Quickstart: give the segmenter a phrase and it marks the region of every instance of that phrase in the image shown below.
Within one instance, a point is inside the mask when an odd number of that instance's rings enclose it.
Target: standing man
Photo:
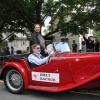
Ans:
[[[76,40],[73,40],[72,47],[72,52],[75,53],[77,52],[77,45],[75,41]]]
[[[98,39],[96,39],[94,45],[94,50],[95,52],[99,52],[100,47],[100,43]]]
[[[87,52],[94,52],[94,41],[93,41],[91,36],[87,38],[83,35],[83,37],[86,43],[86,48]]]
[[[15,54],[14,53],[14,49],[11,45],[11,55]]]
[[[30,50],[32,53],[32,49],[31,46],[34,44],[39,44],[41,47],[42,52],[43,51],[45,47],[45,41],[41,34],[41,28],[40,24],[35,24],[34,27],[34,32],[33,32],[30,40]]]

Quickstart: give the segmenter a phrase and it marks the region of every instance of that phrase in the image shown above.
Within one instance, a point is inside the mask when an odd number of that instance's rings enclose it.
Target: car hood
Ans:
[[[93,57],[100,56],[100,53],[57,53],[53,56],[56,57],[62,57],[67,58],[65,57],[70,58],[71,56],[71,58],[84,57],[91,57],[95,56]]]

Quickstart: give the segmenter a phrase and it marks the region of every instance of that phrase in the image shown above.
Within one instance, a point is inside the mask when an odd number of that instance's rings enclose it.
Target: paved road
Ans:
[[[9,93],[6,89],[3,83],[1,81],[0,83],[0,100],[100,100],[100,96],[92,96],[88,95],[74,94],[68,94],[67,92],[61,93],[48,93],[44,92],[30,91],[25,91],[25,94],[19,95]]]

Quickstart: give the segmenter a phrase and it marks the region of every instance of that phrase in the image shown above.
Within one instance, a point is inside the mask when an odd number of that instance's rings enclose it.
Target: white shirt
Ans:
[[[41,65],[47,63],[50,57],[51,56],[48,56],[42,59],[41,56],[41,54],[37,54],[33,53],[35,54],[30,54],[28,57],[28,61],[31,63],[33,63],[37,65]]]
[[[55,45],[55,47],[56,51],[63,52],[70,52],[70,48],[67,42],[59,42],[59,43]]]

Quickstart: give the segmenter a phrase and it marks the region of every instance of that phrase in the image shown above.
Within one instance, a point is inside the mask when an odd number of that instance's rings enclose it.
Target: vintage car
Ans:
[[[73,89],[86,89],[93,88],[97,87],[100,88],[100,53],[55,53],[48,62],[49,63],[39,66],[31,66],[27,59],[27,55],[23,57],[17,56],[9,56],[7,62],[6,60],[0,72],[1,79],[4,80],[5,85],[9,92],[19,94],[21,93],[25,90],[23,89],[28,89],[41,91],[52,92],[60,92],[67,91]]]

